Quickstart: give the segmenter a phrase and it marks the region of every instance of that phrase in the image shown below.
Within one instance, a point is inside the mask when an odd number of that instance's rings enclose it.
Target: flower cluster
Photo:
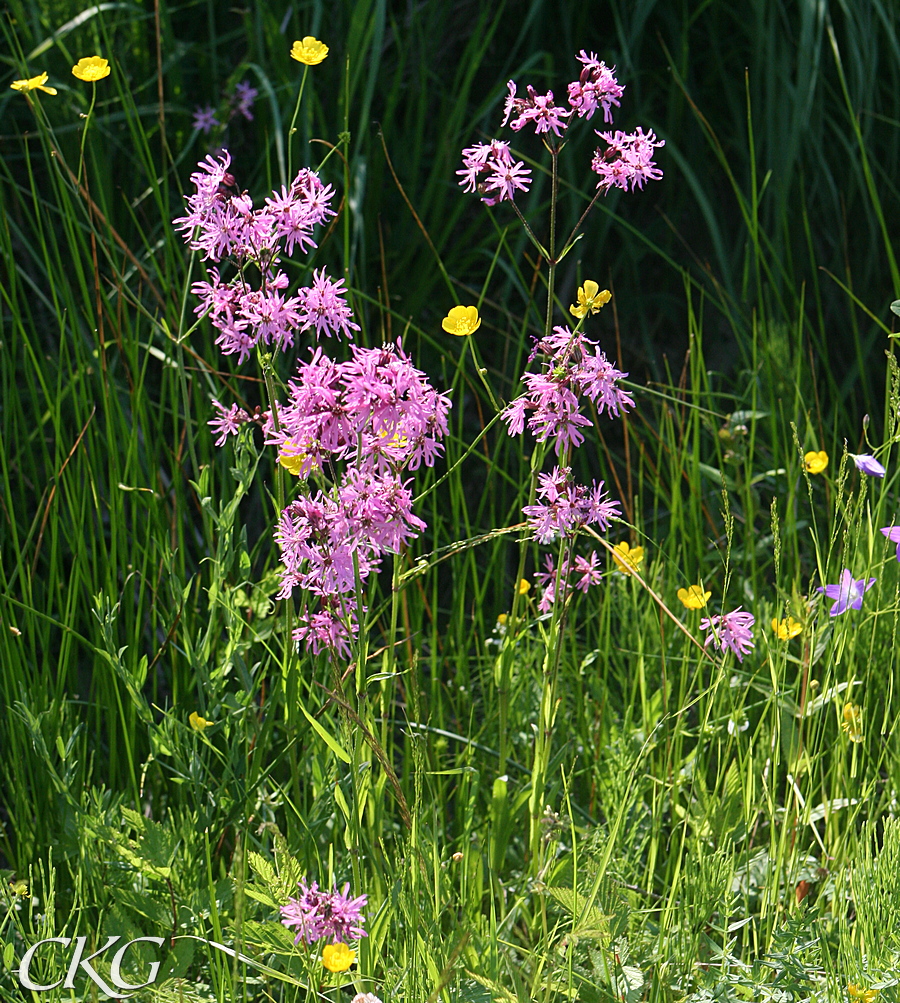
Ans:
[[[486,205],[494,205],[503,200],[513,200],[516,190],[527,192],[531,183],[531,171],[520,161],[515,161],[510,152],[508,143],[496,139],[487,144],[481,143],[463,150],[463,169],[456,172],[462,179],[459,183],[468,192],[478,191]]]
[[[537,494],[542,501],[522,508],[535,539],[539,544],[547,544],[559,537],[574,537],[585,526],[595,524],[605,531],[611,521],[620,516],[619,503],[608,499],[602,480],[599,485],[593,482],[590,488],[572,483],[570,467],[562,468],[556,466],[552,472],[539,474]]]
[[[607,144],[606,150],[596,150],[590,168],[601,177],[596,187],[604,193],[615,187],[628,191],[643,187],[645,181],[661,179],[663,173],[656,165],[653,159],[655,149],[664,145],[664,141],[658,140],[652,130],[646,133],[639,126],[633,134],[626,134],[621,131],[598,133]]]
[[[348,464],[327,489],[309,493],[292,502],[282,513],[276,533],[283,565],[280,598],[291,596],[295,585],[315,597],[319,608],[305,607],[294,639],[303,640],[314,653],[326,646],[345,655],[357,627],[356,587],[379,567],[382,553],[398,552],[426,526],[412,511],[413,495],[401,472],[432,465],[442,452],[441,440],[448,430],[449,398],[435,391],[398,344],[370,350],[351,343],[352,359],[336,364],[318,348],[289,384],[289,402],[278,405],[278,429],[270,414],[264,419],[268,441],[278,447],[283,465],[305,479],[340,460]],[[232,414],[223,410],[216,424],[223,437],[238,427],[246,412]]]
[[[616,369],[592,340],[579,331],[574,333],[567,326],[556,326],[550,336],[539,340],[531,357],[542,351],[547,359],[541,373],[525,373],[521,380],[526,384],[527,392],[512,402],[502,413],[510,435],[520,435],[526,425],[540,443],[553,437],[556,454],[560,455],[564,449],[580,445],[584,437],[579,428],[592,424],[581,412],[579,397],[583,395],[594,403],[600,414],[605,410],[617,417],[622,410],[635,406],[632,397],[617,386],[617,381],[629,374]]]
[[[314,172],[301,168],[291,184],[265,200],[265,205],[255,209],[248,193],[238,194],[227,150],[217,159],[207,157],[191,177],[196,193],[187,197],[188,213],[173,222],[193,249],[203,252],[204,261],[220,262],[227,257],[234,259],[240,274],[224,282],[217,268],[209,268],[209,279],[195,282],[191,291],[201,299],[195,313],[207,314],[219,333],[216,339],[224,354],[237,354],[242,363],[257,343],[272,344],[284,350],[293,345],[296,333],[314,328],[316,336],[345,334],[348,338],[358,328],[344,298],[344,280],[331,281],[323,270],[313,273],[313,284],[290,296],[284,294],[290,280],[277,266],[281,254],[316,247],[312,229],[335,213],[330,207],[333,189],[323,184]],[[246,266],[255,265],[262,281],[255,289]]]
[[[368,936],[362,925],[361,909],[368,902],[365,894],[355,898],[348,896],[349,882],[340,890],[325,891],[320,889],[317,882],[307,885],[306,880],[302,878],[299,883],[300,897],[289,899],[288,903],[280,908],[283,926],[298,929],[294,942],[298,945],[302,938],[308,945],[325,938],[341,941]]]
[[[551,134],[561,142],[573,117],[589,119],[600,109],[607,125],[613,122],[612,109],[619,106],[625,88],[616,81],[615,68],[608,67],[597,56],[582,49],[577,58],[582,65],[578,80],[569,83],[567,89],[567,106],[555,104],[553,90],[540,95],[531,84],[526,86],[524,95],[520,95],[516,81],[509,80],[501,128],[508,124],[515,133],[531,125],[537,135]],[[596,149],[591,167],[600,177],[596,187],[604,194],[614,187],[634,191],[647,181],[661,179],[662,173],[653,160],[655,150],[665,144],[652,132],[639,128],[632,134],[594,131],[606,142],[606,149]],[[516,191],[527,191],[531,182],[530,171],[520,162],[514,161],[507,144],[496,140],[462,150],[464,170],[455,172],[461,176],[460,184],[469,192],[478,191],[485,203],[491,205],[504,200],[513,200]]]
[[[571,593],[574,588],[585,594],[589,587],[599,583],[602,577],[597,553],[593,550],[588,558],[576,555],[573,559],[564,558],[557,570],[553,555],[546,555],[544,565],[546,570],[534,575],[544,589],[538,604],[538,610],[543,613],[550,611],[559,596],[562,600]]]

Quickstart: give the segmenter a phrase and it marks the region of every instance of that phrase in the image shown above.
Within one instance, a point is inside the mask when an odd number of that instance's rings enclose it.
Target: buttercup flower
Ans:
[[[51,95],[56,95],[58,91],[54,88],[45,86],[49,74],[45,71],[44,73],[32,78],[17,80],[11,83],[10,88],[20,92],[29,92],[33,90],[39,90]]]
[[[583,285],[579,287],[577,292],[578,304],[570,306],[570,312],[579,319],[585,317],[588,313],[595,314],[612,298],[608,290],[599,291],[599,284],[592,280],[586,280]]]
[[[853,460],[858,469],[869,476],[880,477],[884,477],[886,472],[884,467],[871,454],[849,454]]]
[[[897,560],[900,561],[900,526],[883,527],[879,530],[892,542],[897,544],[897,550],[896,552]]]
[[[477,307],[459,305],[452,308],[442,322],[442,328],[447,332],[457,336],[467,336],[472,334],[481,326],[481,319],[478,312]]]
[[[643,548],[639,546],[631,548],[627,541],[622,541],[614,547],[613,559],[619,570],[627,575],[631,575],[634,571],[638,571],[643,560],[644,554]]]
[[[700,628],[709,631],[704,643],[704,647],[712,643],[722,651],[728,649],[734,652],[740,662],[754,646],[752,628],[756,618],[750,613],[741,611],[739,608],[727,614],[701,619]]]
[[[857,743],[861,743],[864,737],[862,733],[862,713],[861,708],[857,705],[849,702],[843,707],[841,728],[847,734],[850,741]]]
[[[354,962],[356,955],[348,946],[342,943],[336,943],[324,946],[322,958],[323,965],[330,971],[335,973],[340,972],[347,971]]]
[[[798,635],[802,632],[802,625],[792,617],[788,617],[780,621],[774,618],[771,622],[773,631],[780,640],[788,640]]]
[[[196,731],[201,732],[214,723],[202,717],[195,711],[190,714],[189,719],[190,726]]]
[[[88,82],[95,82],[104,78],[110,74],[111,70],[107,60],[99,56],[82,57],[77,64],[72,68],[73,75],[80,80]]]
[[[301,40],[294,41],[290,57],[306,65],[318,65],[327,57],[329,50],[327,45],[311,36],[306,36]]]
[[[692,585],[688,589],[682,588],[678,589],[677,596],[686,608],[696,610],[705,607],[711,595],[711,591],[704,592],[701,585]]]
[[[852,999],[860,1000],[864,1003],[872,1003],[878,996],[880,990],[874,989],[866,989],[865,987],[850,983],[847,987],[848,996]]]
[[[809,451],[804,456],[804,464],[807,472],[813,474],[818,474],[824,471],[828,464],[829,460],[827,453],[824,451]]]
[[[527,595],[531,587],[531,582],[524,578],[520,580],[518,587],[518,595]]]
[[[875,584],[876,578],[855,580],[848,569],[844,569],[841,574],[839,584],[829,584],[823,587],[817,587],[817,591],[823,593],[828,597],[836,600],[830,611],[830,616],[834,617],[843,613],[849,608],[859,610],[862,604],[864,593]]]

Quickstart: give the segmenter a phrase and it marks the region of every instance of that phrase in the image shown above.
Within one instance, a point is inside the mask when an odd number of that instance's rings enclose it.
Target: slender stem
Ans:
[[[599,198],[602,193],[598,188],[598,190],[582,214],[567,238],[563,246],[564,250],[569,248],[587,216]]]
[[[88,113],[85,117],[85,122],[81,140],[80,149],[79,167],[76,184],[80,186],[84,168],[84,151],[86,138],[96,99],[96,82],[92,82],[92,98]]]
[[[551,187],[550,222],[549,249],[547,291],[547,304],[544,336],[549,337],[551,331],[554,296],[556,262],[556,221],[558,190],[558,150],[551,148],[552,168]]]
[[[295,124],[298,116],[305,84],[309,70],[309,66],[305,65],[300,87],[290,127],[288,133],[288,177],[286,183],[289,183],[293,177],[292,168],[292,149],[291,140],[295,131]]]

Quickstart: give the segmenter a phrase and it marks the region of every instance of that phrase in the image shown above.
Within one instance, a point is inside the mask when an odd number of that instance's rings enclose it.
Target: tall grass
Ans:
[[[419,1000],[844,998],[847,983],[896,994],[897,741],[893,715],[899,572],[880,530],[897,520],[896,442],[900,395],[887,306],[900,292],[890,235],[896,227],[897,21],[888,4],[751,5],[742,19],[726,5],[607,4],[602,11],[533,3],[398,6],[365,0],[277,9],[194,3],[151,8],[12,2],[4,26],[10,80],[49,70],[58,96],[1,94],[0,242],[2,554],[0,581],[0,944],[2,994],[20,999],[16,967],[27,946],[46,936],[164,936],[168,947],[152,999],[291,1000],[340,983],[294,945],[277,912],[302,876],[368,893],[367,928],[348,987]],[[249,441],[216,450],[206,426],[213,399],[265,405],[261,373],[221,359],[206,320],[195,326],[189,284],[200,272],[171,225],[205,142],[190,126],[194,105],[217,104],[244,78],[260,90],[252,122],[234,119],[225,135],[239,183],[257,198],[285,180],[288,160],[315,166],[338,144],[322,173],[345,201],[340,218],[292,278],[322,264],[347,277],[364,344],[397,338],[455,403],[445,462],[416,482],[428,530],[372,585],[368,661],[355,679],[329,657],[296,656],[286,638],[271,533],[278,493],[271,451]],[[640,579],[615,571],[569,609],[550,701],[546,630],[532,593],[519,599],[516,637],[506,636],[522,556],[530,580],[547,552],[519,534],[533,444],[500,428],[479,373],[439,322],[454,302],[479,302],[485,319],[474,346],[495,395],[511,400],[542,317],[544,275],[511,214],[467,200],[454,183],[460,147],[496,133],[506,79],[562,89],[580,47],[597,50],[627,83],[621,126],[643,121],[664,136],[665,182],[641,196],[604,199],[556,279],[563,314],[583,278],[597,278],[615,295],[590,332],[629,371],[638,407],[617,424],[598,418],[578,476],[604,478],[627,516],[608,536],[646,549]],[[702,647],[699,618],[742,605],[756,615],[756,649],[741,662]],[[573,224],[584,205],[590,138],[563,151],[560,227]],[[860,609],[832,619],[816,590],[845,569],[878,580]],[[286,137],[302,71],[287,56],[293,37],[323,37],[333,51],[309,76],[294,137]],[[90,90],[68,74],[81,54],[110,57],[79,158]],[[529,220],[545,220],[550,186],[544,178],[520,204]],[[684,610],[676,589],[701,582],[713,595],[705,612]],[[888,476],[866,479],[844,453],[879,453]],[[790,614],[804,626],[798,638],[778,641],[769,624]],[[540,148],[518,135],[512,145],[540,171]],[[804,473],[807,450],[829,453],[824,474]],[[189,937],[222,942],[254,960],[250,965]],[[553,716],[552,733],[537,764],[534,735]],[[63,951],[34,970],[54,982]],[[291,375],[293,357],[275,361],[279,381]]]

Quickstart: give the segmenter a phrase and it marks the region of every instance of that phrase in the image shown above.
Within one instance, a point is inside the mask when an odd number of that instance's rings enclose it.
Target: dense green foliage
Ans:
[[[185,938],[174,943],[150,999],[303,1000],[313,980],[410,1000],[845,999],[847,983],[898,992],[900,754],[893,714],[899,573],[880,529],[900,520],[892,445],[900,435],[900,381],[889,336],[900,277],[890,238],[899,225],[900,19],[880,0],[810,3],[459,3],[100,4],[12,0],[3,23],[8,81],[48,71],[58,94],[0,92],[0,955],[0,999],[19,999],[15,958],[42,936],[206,937],[252,956],[255,968]],[[207,427],[212,399],[266,406],[260,366],[222,358],[207,320],[191,331],[198,264],[173,229],[195,163],[220,142],[231,151],[237,183],[259,200],[300,164],[319,165],[343,207],[312,258],[290,263],[292,280],[323,264],[347,279],[363,345],[396,338],[454,403],[446,458],[415,482],[427,530],[372,585],[365,665],[294,653],[276,575],[277,466],[259,437],[216,449]],[[607,536],[645,549],[641,583],[604,558],[604,582],[570,605],[562,622],[537,615],[533,594],[518,599],[515,638],[503,634],[522,564],[531,579],[546,554],[516,529],[530,486],[532,439],[507,437],[485,389],[512,400],[544,312],[546,273],[508,206],[488,210],[456,184],[461,147],[498,134],[507,79],[562,93],[583,47],[616,66],[626,89],[616,126],[655,128],[665,177],[644,192],[602,199],[556,277],[558,323],[586,277],[614,292],[588,330],[629,375],[637,406],[625,420],[598,419],[575,463],[583,479],[604,477],[626,516]],[[368,893],[367,931],[351,974],[330,977],[293,946],[277,915],[301,875]],[[591,194],[593,134],[585,128],[561,155],[560,230],[571,229]],[[742,661],[702,647],[701,616],[742,606],[756,615],[756,648]],[[221,106],[242,79],[259,89],[252,122],[237,118],[207,140],[190,125],[197,105]],[[503,131],[538,179],[519,205],[543,239],[551,190],[539,141]],[[846,569],[878,579],[860,609],[832,618],[816,590]],[[293,138],[287,136],[303,68],[288,58],[291,41],[311,33],[331,46],[330,58],[310,71]],[[485,321],[472,340],[485,376],[439,322],[453,304],[477,302]],[[114,69],[95,89],[69,74],[78,57],[99,52]],[[702,581],[713,597],[704,613],[684,609],[676,590]],[[877,451],[888,476],[867,479],[846,456]],[[831,459],[822,475],[805,473],[802,454],[824,449]],[[769,626],[790,613],[804,633],[782,642]],[[286,382],[304,345],[274,366]]]

